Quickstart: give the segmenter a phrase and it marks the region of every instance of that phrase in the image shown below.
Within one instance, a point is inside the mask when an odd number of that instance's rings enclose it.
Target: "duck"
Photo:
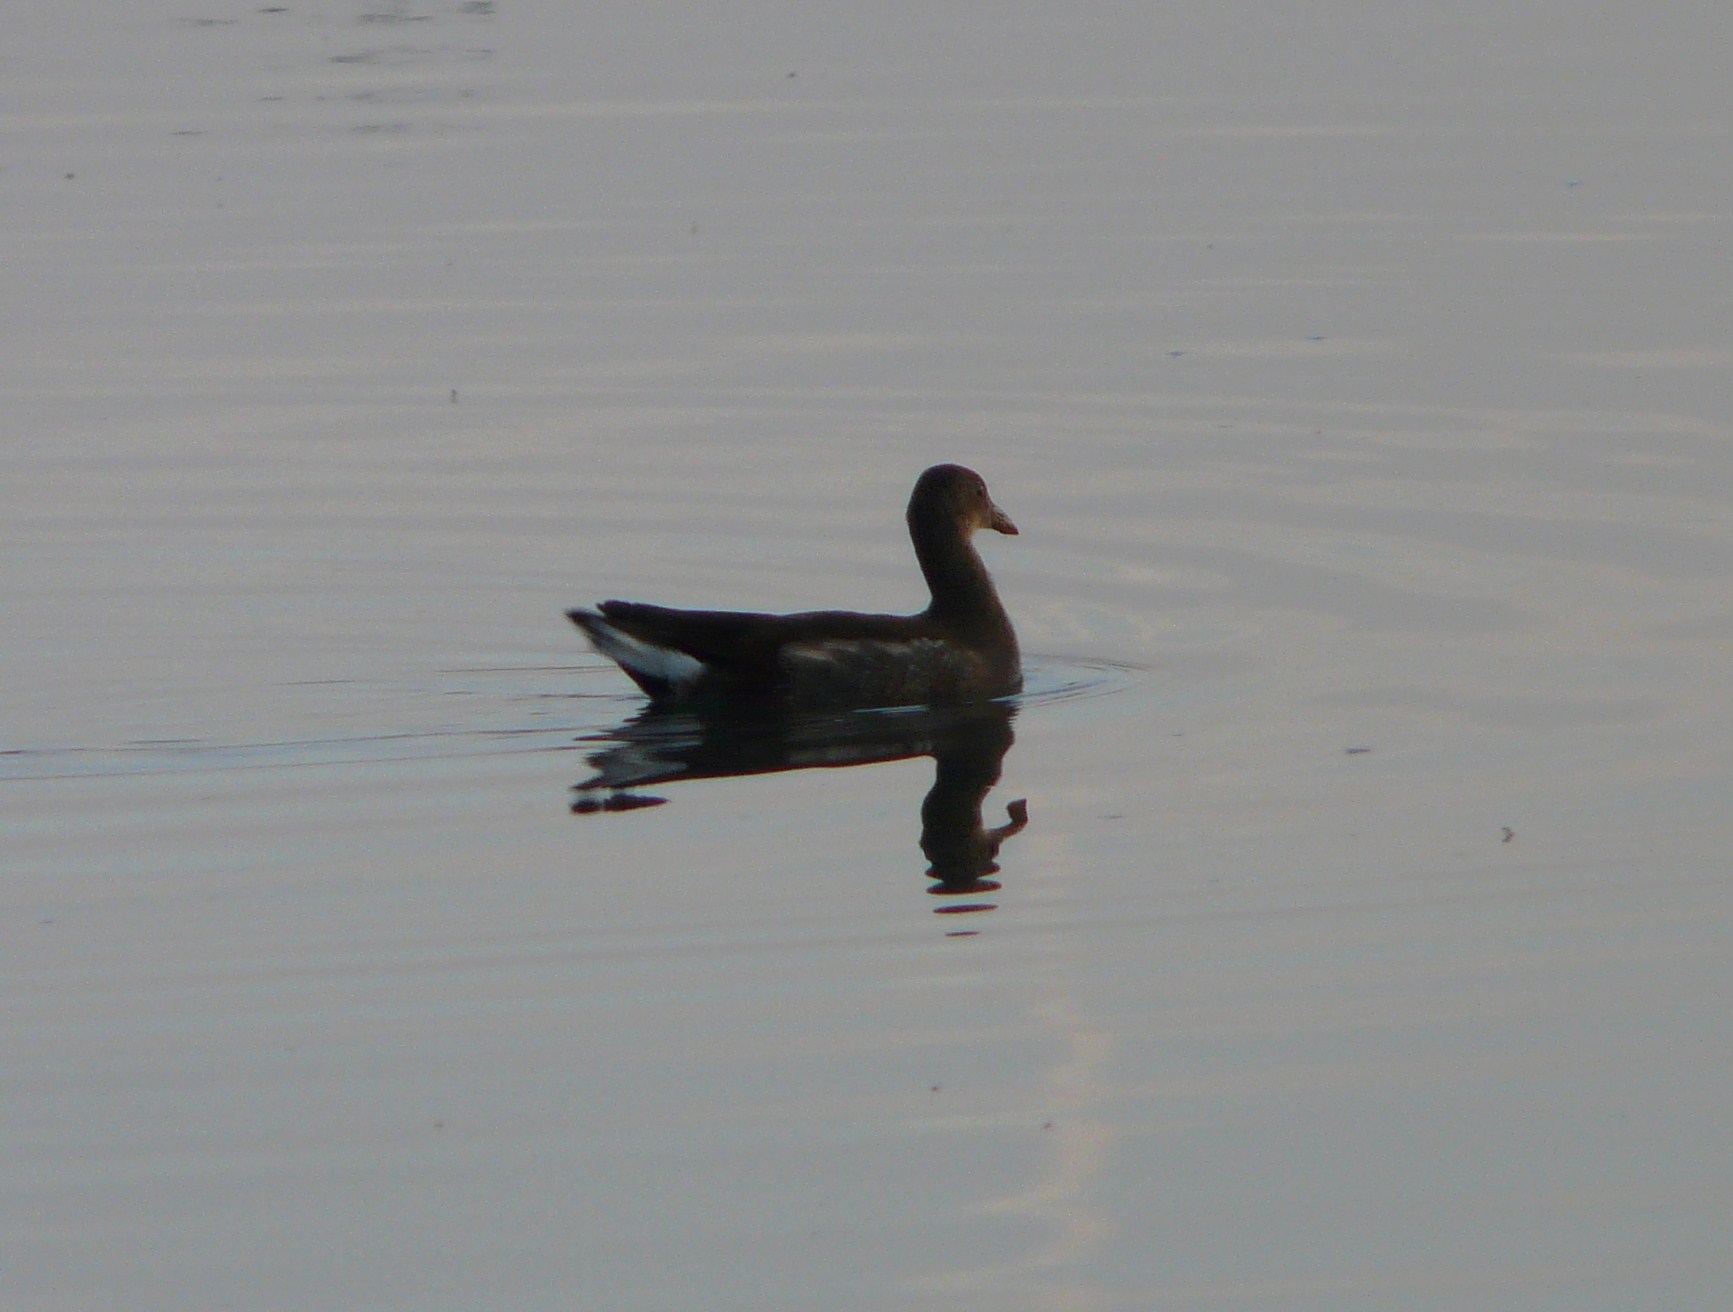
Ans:
[[[1017,536],[1012,519],[995,504],[981,475],[958,464],[938,464],[922,472],[906,508],[907,529],[931,598],[925,609],[909,616],[832,610],[783,614],[681,609],[619,599],[565,612],[598,653],[612,659],[655,704],[766,705],[785,708],[886,707],[959,704],[1008,697],[1022,690],[1022,662],[1014,629],[972,539],[979,529]]]

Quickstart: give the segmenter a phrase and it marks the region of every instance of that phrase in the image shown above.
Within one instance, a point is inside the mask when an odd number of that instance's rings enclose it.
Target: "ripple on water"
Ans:
[[[511,666],[446,670],[435,675],[431,687],[331,683],[332,695],[366,707],[366,720],[378,725],[381,709],[396,701],[408,707],[401,727],[386,731],[324,734],[316,737],[227,742],[193,738],[0,750],[0,782],[439,759],[572,749],[578,741],[593,743],[644,707],[642,696],[628,687],[612,664],[575,667]],[[1023,714],[1038,713],[1046,707],[1115,695],[1136,688],[1148,668],[1094,657],[1038,656],[1026,659],[1026,689],[1013,700]],[[462,721],[434,724],[408,722],[430,691],[441,695],[442,709],[461,704]]]
[[[1027,708],[1047,703],[1108,696],[1131,690],[1151,672],[1148,666],[1089,657],[1036,656],[1027,659],[1025,667],[1025,686],[1019,700]]]

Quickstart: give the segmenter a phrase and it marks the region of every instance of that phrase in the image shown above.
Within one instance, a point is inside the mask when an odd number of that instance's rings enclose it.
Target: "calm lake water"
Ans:
[[[9,1309],[1206,1309],[1719,1308],[1733,1279],[1731,772],[1733,768],[1733,104],[1723,60],[1732,21],[1692,9],[1243,4],[1147,12],[1035,5],[575,9],[555,3],[36,5],[8,15],[0,167],[0,615],[0,902],[5,988],[0,1024],[0,1301]],[[635,723],[642,698],[561,616],[603,596],[758,609],[919,607],[901,511],[916,473],[940,459],[978,467],[1023,534],[982,544],[1031,661],[1030,693],[984,724],[881,715],[771,743]],[[628,792],[571,791],[597,771],[640,771]],[[952,858],[978,862],[968,885],[928,875]]]

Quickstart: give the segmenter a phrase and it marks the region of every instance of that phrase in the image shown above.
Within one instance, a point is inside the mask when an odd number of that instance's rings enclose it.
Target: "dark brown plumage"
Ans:
[[[1020,658],[1014,631],[970,537],[980,528],[1016,535],[1012,521],[993,503],[978,473],[947,463],[930,468],[918,479],[907,508],[909,532],[932,598],[925,611],[908,616],[826,611],[783,615],[674,609],[634,602],[605,601],[594,611],[574,610],[567,613],[600,653],[611,657],[652,699],[757,699],[788,706],[893,706],[984,700],[1016,692],[1021,686]]]

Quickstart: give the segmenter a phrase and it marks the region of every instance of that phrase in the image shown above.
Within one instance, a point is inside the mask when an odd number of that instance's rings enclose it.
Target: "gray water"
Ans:
[[[1733,1274],[1728,814],[1733,537],[1728,21],[1692,7],[1237,5],[1142,13],[1090,6],[650,7],[378,3],[35,8],[8,15],[0,189],[0,615],[0,905],[6,983],[0,1025],[0,1299],[7,1308],[1371,1309],[1720,1307]],[[790,770],[658,782],[623,795],[661,804],[572,812],[598,755],[628,747],[641,698],[561,617],[604,595],[713,607],[915,609],[924,601],[900,519],[915,474],[939,459],[976,466],[1023,533],[982,544],[1032,665],[980,822],[1028,809],[978,888],[933,890],[921,809],[949,757],[904,725],[856,766],[824,735]]]

